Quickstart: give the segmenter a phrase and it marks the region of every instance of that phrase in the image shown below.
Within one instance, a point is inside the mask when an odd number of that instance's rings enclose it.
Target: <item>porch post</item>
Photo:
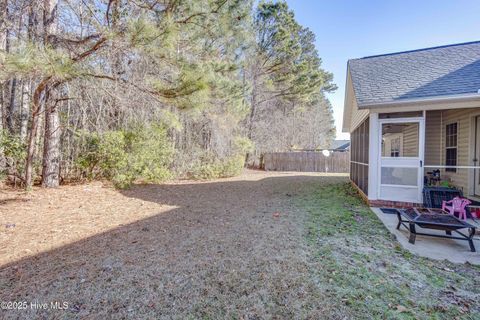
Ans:
[[[368,182],[368,200],[378,200],[378,172],[379,146],[379,134],[378,113],[370,113],[369,128],[369,155]]]

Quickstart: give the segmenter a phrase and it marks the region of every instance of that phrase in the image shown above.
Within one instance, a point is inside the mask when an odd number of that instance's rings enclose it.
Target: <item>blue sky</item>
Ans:
[[[334,81],[339,88],[336,92],[328,95],[333,106],[338,138],[348,138],[348,134],[341,134],[341,126],[343,111],[344,91],[347,59],[372,55],[416,49],[434,46],[480,40],[480,0],[474,0],[404,0],[400,1],[338,0],[287,0],[290,8],[294,10],[297,20],[301,24],[311,29],[316,35],[316,45],[323,62],[323,67],[334,74]]]

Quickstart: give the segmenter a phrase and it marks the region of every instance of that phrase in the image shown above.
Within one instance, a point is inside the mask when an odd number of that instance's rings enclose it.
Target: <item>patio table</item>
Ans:
[[[410,243],[414,244],[416,239],[416,235],[419,235],[468,241],[472,253],[476,251],[473,241],[474,236],[476,231],[476,227],[451,215],[440,209],[424,209],[410,208],[408,209],[398,209],[397,212],[398,222],[397,229],[403,226],[410,232],[409,241]],[[426,229],[445,230],[446,235],[428,233],[418,232],[416,226]],[[461,229],[468,229],[468,234],[458,231]],[[452,235],[453,231],[456,235]]]

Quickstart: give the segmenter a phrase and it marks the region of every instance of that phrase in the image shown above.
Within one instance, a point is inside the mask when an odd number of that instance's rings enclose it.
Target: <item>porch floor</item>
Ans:
[[[415,244],[408,243],[409,235],[409,231],[402,227],[398,231],[396,228],[398,219],[396,214],[386,214],[381,212],[380,208],[376,208],[372,207],[371,209],[384,224],[391,233],[395,235],[402,247],[412,253],[420,256],[437,260],[447,260],[456,263],[464,263],[468,262],[476,265],[480,265],[480,236],[478,233],[480,229],[480,225],[479,220],[468,222],[478,227],[474,242],[477,252],[471,252],[467,241],[432,237],[417,235]],[[445,235],[445,231],[441,231],[428,229],[428,233]],[[423,231],[427,229],[418,228],[419,230]]]

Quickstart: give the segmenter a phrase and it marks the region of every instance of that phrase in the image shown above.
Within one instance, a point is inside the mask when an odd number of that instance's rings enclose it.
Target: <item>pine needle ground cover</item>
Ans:
[[[98,183],[22,193],[6,188],[0,189],[0,301],[22,301],[42,303],[68,302],[66,310],[39,309],[0,310],[2,319],[95,319],[99,318],[130,319],[382,319],[474,319],[479,317],[479,268],[467,265],[458,265],[415,257],[402,250],[383,226],[347,185],[345,176],[296,173],[271,173],[249,170],[239,177],[202,182],[180,181],[159,185],[136,185],[125,191]]]

